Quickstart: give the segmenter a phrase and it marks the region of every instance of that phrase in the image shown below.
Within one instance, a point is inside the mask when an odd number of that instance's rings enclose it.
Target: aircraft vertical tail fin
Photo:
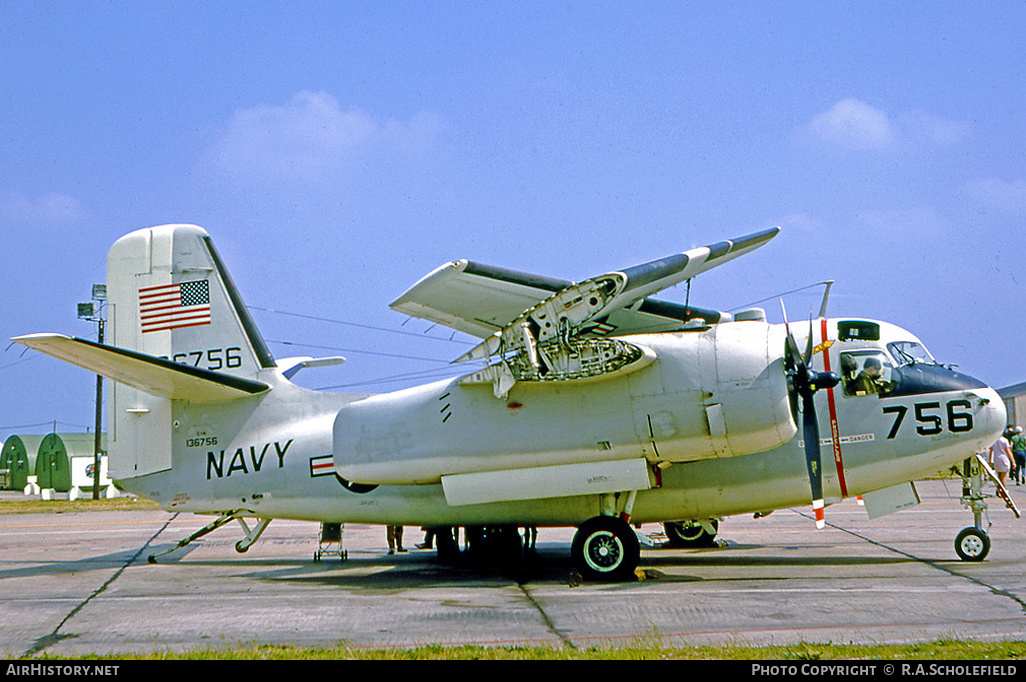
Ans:
[[[253,379],[261,369],[274,369],[275,363],[206,231],[194,225],[167,225],[135,231],[119,239],[109,251],[107,268],[108,290],[108,325],[110,345],[168,359],[177,363]]]
[[[159,358],[200,371],[208,371],[244,380],[255,380],[263,371],[275,369],[275,363],[205,229],[192,225],[167,225],[134,231],[118,240],[109,251],[107,265],[107,344],[126,351]],[[114,383],[109,400],[108,439],[112,476],[133,477],[168,469],[171,465],[171,436],[176,429],[187,429],[186,438],[203,438],[202,428],[182,424],[172,400],[122,383]]]

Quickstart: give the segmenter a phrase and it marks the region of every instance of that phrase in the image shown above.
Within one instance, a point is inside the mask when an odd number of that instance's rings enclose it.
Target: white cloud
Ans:
[[[838,102],[826,111],[814,117],[805,129],[806,135],[822,143],[841,148],[858,151],[885,150],[900,147],[907,150],[946,147],[962,141],[971,133],[971,127],[968,123],[950,120],[922,111],[911,111],[892,116],[885,111],[854,98],[848,98]]]
[[[357,108],[344,110],[332,95],[322,92],[299,92],[285,105],[258,105],[235,112],[218,143],[209,151],[208,157],[216,166],[237,176],[285,179],[315,180],[348,168],[372,151],[390,150],[403,154],[419,154],[431,146],[439,126],[437,117],[427,113],[417,114],[407,121],[397,120],[379,121]]]
[[[849,98],[838,102],[827,111],[815,117],[808,126],[808,131],[815,137],[829,143],[852,149],[881,149],[890,146],[895,138],[894,129],[885,112],[857,99]]]
[[[5,217],[14,222],[41,225],[64,225],[78,222],[89,218],[89,213],[83,206],[80,200],[67,194],[51,193],[36,197],[30,197],[22,193],[11,192],[4,199],[2,210]]]
[[[976,180],[966,184],[964,188],[969,195],[987,207],[1017,216],[1026,215],[1026,180],[1022,180],[1010,182],[993,178]]]

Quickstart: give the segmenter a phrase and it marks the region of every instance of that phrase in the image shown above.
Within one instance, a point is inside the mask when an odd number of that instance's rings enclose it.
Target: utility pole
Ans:
[[[103,390],[103,377],[98,374],[96,378],[96,386],[94,444],[93,481],[92,499],[96,500],[100,499],[102,410]],[[94,284],[92,288],[92,299],[96,302],[78,303],[78,318],[86,320],[96,322],[98,326],[98,343],[103,344],[105,321],[103,315],[105,302],[107,298],[106,285],[102,284]]]

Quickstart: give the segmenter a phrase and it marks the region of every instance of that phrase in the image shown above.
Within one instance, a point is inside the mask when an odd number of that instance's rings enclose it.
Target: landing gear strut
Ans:
[[[973,512],[975,525],[964,528],[955,539],[955,553],[964,561],[983,561],[991,548],[991,541],[984,527],[984,516],[987,516],[987,528],[991,525],[989,521],[988,506],[982,491],[984,476],[990,478],[996,486],[996,492],[1019,519],[1020,513],[997,476],[981,455],[964,460],[960,470],[956,467],[956,471],[963,480],[962,496],[961,501],[962,505]]]

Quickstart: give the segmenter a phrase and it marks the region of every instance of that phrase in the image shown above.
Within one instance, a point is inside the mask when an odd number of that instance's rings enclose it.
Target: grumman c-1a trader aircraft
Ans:
[[[455,378],[390,393],[366,396],[309,391],[289,381],[299,369],[337,363],[341,358],[273,359],[206,231],[192,225],[169,225],[133,231],[113,244],[107,261],[108,345],[57,334],[34,334],[14,340],[114,380],[108,422],[110,475],[121,488],[157,501],[168,510],[216,514],[218,519],[177,546],[234,519],[247,533],[236,547],[243,552],[274,518],[451,528],[491,529],[493,539],[516,527],[577,526],[570,554],[585,579],[623,579],[639,564],[640,544],[632,525],[662,522],[673,539],[713,533],[720,517],[812,504],[821,527],[826,503],[856,496],[887,512],[915,502],[912,480],[965,462],[994,442],[1005,426],[1005,409],[994,389],[935,362],[916,337],[893,324],[863,319],[826,319],[824,310],[811,323],[770,324],[759,308],[732,315],[650,298],[653,294],[758,248],[778,234],[777,227],[575,283],[460,260],[444,265],[420,280],[392,304],[393,309],[477,336],[482,342],[458,360],[484,361]],[[990,544],[978,521],[955,544],[963,558],[982,558]]]

